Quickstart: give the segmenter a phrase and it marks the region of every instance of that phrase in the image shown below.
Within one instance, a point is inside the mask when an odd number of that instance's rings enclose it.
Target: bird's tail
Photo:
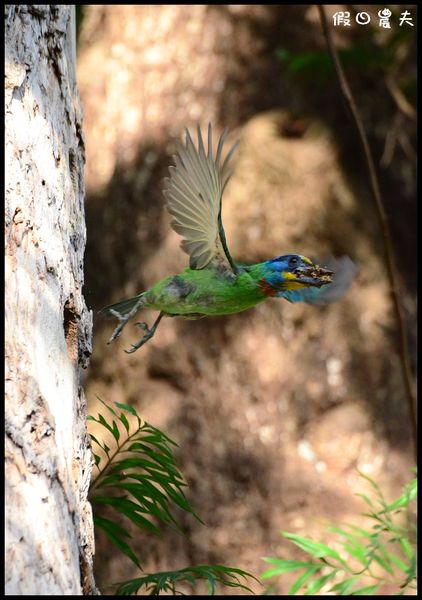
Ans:
[[[143,297],[144,293],[141,294],[132,298],[128,299],[122,301],[108,306],[103,308],[99,312],[107,316],[115,316],[112,311],[116,312],[122,317],[129,313],[133,308]],[[143,302],[141,302],[139,307],[143,306]]]

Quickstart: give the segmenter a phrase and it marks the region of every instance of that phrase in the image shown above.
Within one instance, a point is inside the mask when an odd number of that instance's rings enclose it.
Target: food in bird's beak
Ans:
[[[294,275],[296,276],[298,282],[319,287],[327,284],[332,283],[332,277],[334,273],[330,270],[319,266],[314,264],[308,267],[303,267],[299,268],[294,271]]]

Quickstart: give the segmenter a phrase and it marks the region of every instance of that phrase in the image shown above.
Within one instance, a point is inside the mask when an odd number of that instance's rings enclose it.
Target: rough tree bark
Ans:
[[[92,575],[93,538],[91,509],[87,499],[91,470],[90,444],[86,429],[86,402],[80,382],[81,368],[86,368],[91,349],[92,313],[87,310],[82,293],[85,242],[82,115],[75,79],[75,28],[74,7],[61,5],[7,5],[5,9],[6,29],[6,220],[6,594],[60,595],[97,593]]]

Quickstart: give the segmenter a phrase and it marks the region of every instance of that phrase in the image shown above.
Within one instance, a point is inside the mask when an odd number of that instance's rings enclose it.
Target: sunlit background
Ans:
[[[84,381],[91,414],[97,410],[97,397],[134,405],[143,417],[173,437],[179,445],[176,456],[189,485],[188,497],[206,525],[182,515],[185,537],[166,529],[162,539],[137,534],[134,543],[146,572],[180,568],[193,564],[218,563],[239,567],[258,575],[264,570],[263,556],[297,557],[301,553],[280,537],[281,529],[319,539],[328,521],[356,521],[364,506],[355,493],[365,491],[358,469],[377,479],[390,498],[397,496],[413,465],[410,424],[396,347],[397,331],[390,300],[380,229],[355,126],[341,97],[315,6],[202,5],[78,6],[78,79],[84,110],[87,237],[85,299],[94,313],[93,357]],[[223,217],[229,247],[236,260],[252,263],[292,251],[317,258],[348,255],[357,263],[360,274],[345,297],[333,305],[317,307],[272,300],[240,315],[195,321],[164,319],[153,340],[132,356],[123,352],[140,334],[130,323],[118,341],[106,344],[115,324],[96,315],[103,306],[133,295],[187,266],[187,257],[179,248],[180,239],[170,227],[161,190],[175,147],[173,140],[198,124],[230,129],[229,141],[241,140],[232,164],[236,170],[224,196]],[[415,26],[397,24],[403,6],[392,6],[391,29],[379,27],[377,13],[382,6],[363,7],[373,18],[368,26],[357,25],[354,16],[363,6],[327,6],[327,13],[371,143],[391,227],[412,366],[415,362],[416,312],[416,196],[415,185],[416,7],[409,4]],[[136,567],[98,536],[96,566],[99,587],[136,576]],[[333,26],[333,13],[352,10],[352,26]],[[290,578],[276,582],[275,593],[287,593]],[[147,311],[141,317],[150,323],[156,316]]]

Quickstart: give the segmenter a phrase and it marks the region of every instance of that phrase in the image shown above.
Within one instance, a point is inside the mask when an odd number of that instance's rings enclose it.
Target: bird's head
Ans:
[[[277,295],[277,292],[295,290],[311,286],[318,287],[332,283],[332,279],[333,271],[326,268],[321,267],[305,256],[292,254],[277,257],[265,262],[266,275],[263,281],[263,287],[265,295]]]

